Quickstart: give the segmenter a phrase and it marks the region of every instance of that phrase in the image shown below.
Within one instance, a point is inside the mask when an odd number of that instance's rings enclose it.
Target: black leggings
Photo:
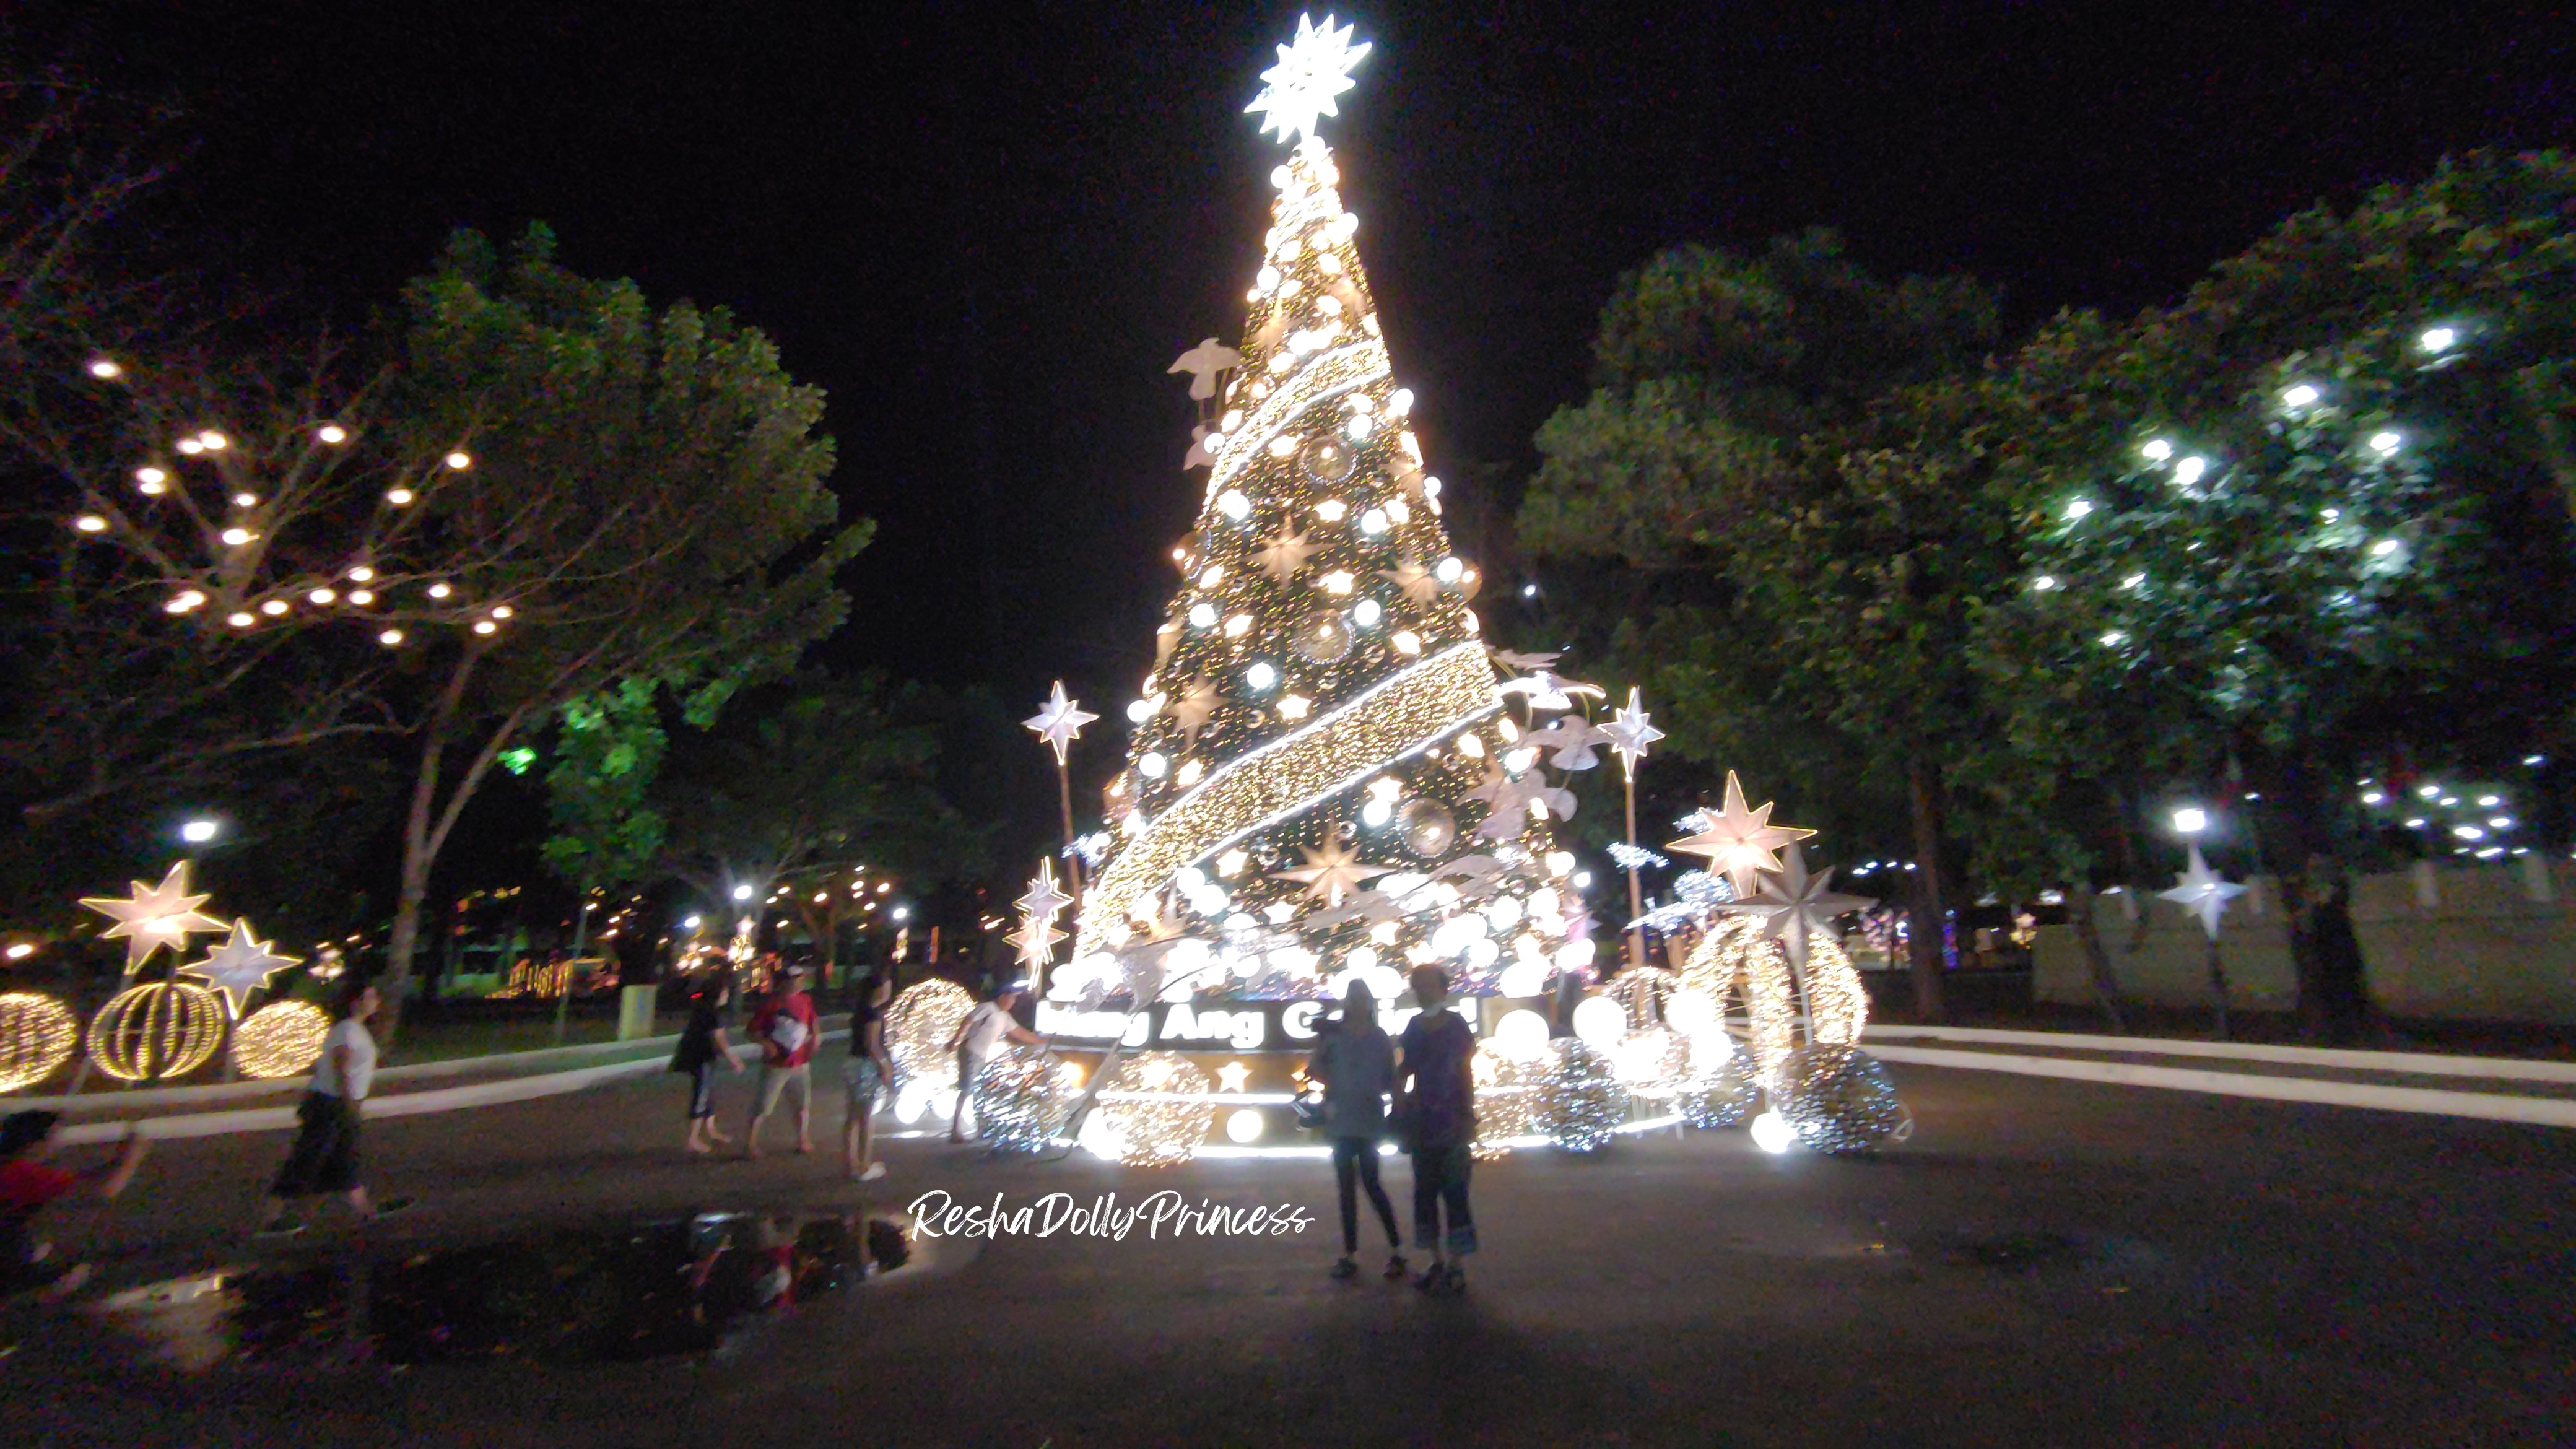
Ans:
[[[1342,1233],[1346,1256],[1356,1253],[1358,1240],[1355,1183],[1363,1185],[1388,1238],[1391,1252],[1401,1252],[1402,1241],[1392,1206],[1380,1180],[1377,1144],[1373,1139],[1336,1137],[1331,1144],[1338,1194]]]

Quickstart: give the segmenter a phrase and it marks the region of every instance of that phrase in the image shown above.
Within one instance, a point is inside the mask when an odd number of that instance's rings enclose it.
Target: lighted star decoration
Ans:
[[[1019,931],[1006,938],[1016,949],[1017,960],[1023,965],[1036,969],[1044,969],[1052,960],[1054,947],[1065,939],[1065,933],[1056,927],[1049,918],[1031,915],[1024,918]]]
[[[1416,559],[1400,559],[1395,568],[1380,571],[1380,576],[1389,580],[1412,602],[1418,605],[1428,606],[1436,601],[1440,592],[1440,585],[1436,577]]]
[[[1392,868],[1362,864],[1353,852],[1339,842],[1329,840],[1321,849],[1299,847],[1306,861],[1304,866],[1274,873],[1274,877],[1306,884],[1308,895],[1325,901],[1328,908],[1339,907],[1345,895],[1355,893],[1368,879],[1391,873]]]
[[[1251,1069],[1245,1063],[1236,1060],[1218,1068],[1219,1088],[1220,1092],[1242,1092],[1247,1089]]]
[[[1760,872],[1781,870],[1779,849],[1816,834],[1813,830],[1768,824],[1772,801],[1756,809],[1748,809],[1736,773],[1728,772],[1723,808],[1717,813],[1701,812],[1696,819],[1700,832],[1669,844],[1667,849],[1709,857],[1715,869],[1727,876],[1739,900],[1753,896]]]
[[[1209,337],[1183,354],[1167,368],[1167,374],[1190,373],[1194,379],[1187,395],[1194,400],[1206,400],[1214,397],[1217,374],[1240,365],[1242,358],[1239,352],[1221,345],[1215,337]]]
[[[1029,891],[1014,903],[1025,916],[1051,921],[1067,907],[1074,904],[1074,898],[1059,888],[1051,860],[1043,860],[1039,874],[1031,880]]]
[[[1203,676],[1192,680],[1169,707],[1174,721],[1182,730],[1185,749],[1194,748],[1198,735],[1207,725],[1219,703],[1219,693],[1215,684]]]
[[[1280,533],[1266,542],[1256,555],[1257,564],[1277,582],[1283,585],[1289,583],[1311,555],[1318,550],[1318,546],[1309,542],[1307,533],[1283,526]]]
[[[250,922],[236,918],[227,941],[211,950],[205,959],[179,968],[179,974],[201,977],[227,997],[234,1016],[239,1017],[249,996],[266,985],[269,976],[298,964],[301,958],[279,955],[272,950],[274,942],[256,941]]]
[[[188,936],[194,933],[220,933],[227,929],[223,921],[202,914],[197,910],[211,895],[189,893],[189,863],[183,860],[173,865],[159,886],[148,886],[140,880],[131,881],[131,894],[124,898],[81,898],[78,903],[115,921],[102,934],[102,939],[125,938],[128,944],[127,976],[133,975],[155,952],[165,947],[184,953]]]
[[[2210,939],[2214,942],[2220,934],[2221,918],[2233,899],[2247,890],[2246,886],[2226,881],[2210,869],[2198,846],[2189,847],[2188,870],[2178,877],[2176,886],[2158,893],[2159,898],[2176,903],[2199,922]]]
[[[1601,733],[1606,735],[1631,779],[1638,762],[1647,756],[1649,745],[1665,737],[1665,732],[1651,726],[1649,713],[1643,708],[1640,689],[1632,687],[1626,707],[1616,712],[1611,723],[1601,726]]]
[[[1807,960],[1809,936],[1814,932],[1831,933],[1833,917],[1874,906],[1877,900],[1835,892],[1830,888],[1835,867],[1810,875],[1803,857],[1803,848],[1793,842],[1785,845],[1786,860],[1774,878],[1763,880],[1760,892],[1716,907],[1721,911],[1763,918],[1763,935],[1783,941],[1793,965],[1803,974]]]
[[[1319,117],[1337,115],[1336,98],[1355,86],[1348,73],[1370,52],[1370,44],[1350,45],[1355,26],[1336,26],[1330,14],[1319,28],[1309,15],[1301,14],[1293,42],[1277,47],[1279,62],[1261,74],[1266,87],[1245,111],[1264,115],[1261,132],[1276,131],[1283,144],[1314,137]]]
[[[1036,733],[1051,746],[1060,766],[1065,763],[1069,745],[1078,735],[1081,727],[1096,720],[1098,716],[1080,709],[1077,703],[1067,696],[1063,683],[1059,680],[1054,684],[1051,696],[1038,714],[1025,721],[1023,725]]]

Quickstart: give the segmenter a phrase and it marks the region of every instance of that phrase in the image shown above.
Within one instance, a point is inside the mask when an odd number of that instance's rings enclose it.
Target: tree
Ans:
[[[1623,279],[1601,315],[1593,396],[1552,416],[1536,438],[1543,463],[1521,508],[1520,535],[1530,553],[1577,564],[1572,587],[1601,597],[1613,673],[1638,679],[1667,703],[1675,753],[1776,769],[1807,809],[1859,816],[1858,841],[1890,840],[1887,815],[1910,821],[1913,966],[1919,1012],[1939,1014],[1947,771],[1978,726],[1979,708],[1960,647],[2001,534],[1975,510],[1985,447],[1976,437],[1975,365],[1997,335],[1994,298],[1968,278],[1879,280],[1847,259],[1830,231],[1779,238],[1756,258],[1696,246],[1669,250]]]
[[[2306,1009],[2357,1004],[2363,964],[2349,923],[2347,869],[2398,822],[2396,783],[2418,762],[2528,779],[2521,762],[2566,747],[2576,666],[2576,533],[2571,526],[2571,368],[2576,368],[2576,237],[2569,234],[2576,161],[2547,154],[2463,157],[2418,185],[2381,187],[2347,215],[2321,207],[2295,216],[2168,307],[2115,327],[2088,313],[2062,317],[2025,348],[2015,372],[2025,433],[2021,456],[1998,474],[2000,499],[2024,520],[2019,588],[1982,620],[1976,651],[2035,767],[2100,778],[2113,761],[2150,759],[2213,794],[2241,779],[2259,858],[2279,870]],[[2417,836],[2418,847],[2439,852],[2459,842]],[[2491,827],[2461,821],[2470,840]]]
[[[936,701],[920,686],[895,687],[877,673],[844,680],[811,673],[761,691],[736,705],[737,720],[709,737],[685,744],[655,796],[669,833],[663,864],[723,908],[761,910],[782,896],[803,915],[826,964],[834,960],[840,926],[869,912],[874,895],[847,899],[854,876],[880,881],[894,875],[936,879],[980,868],[982,841],[936,791]]]
[[[477,235],[459,232],[437,270],[407,289],[400,353],[354,387],[339,385],[328,356],[277,386],[275,369],[192,357],[123,363],[114,379],[130,400],[106,447],[63,444],[50,457],[80,503],[66,522],[89,554],[69,585],[82,618],[151,615],[199,661],[310,683],[315,729],[402,727],[417,744],[387,961],[392,1000],[408,985],[432,865],[500,754],[570,704],[627,679],[694,688],[786,667],[803,644],[836,628],[846,607],[831,574],[867,543],[870,525],[837,526],[829,439],[814,434],[822,397],[784,375],[770,340],[726,313],[679,304],[655,312],[634,284],[583,279],[553,262],[551,236],[534,227],[504,261]],[[206,687],[212,699],[239,698],[251,675],[239,671]]]

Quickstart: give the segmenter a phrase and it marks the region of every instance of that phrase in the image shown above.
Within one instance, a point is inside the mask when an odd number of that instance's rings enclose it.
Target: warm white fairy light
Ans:
[[[92,514],[79,516],[74,522],[75,529],[82,532],[93,533],[106,531],[108,524],[103,516]]]
[[[237,547],[245,546],[254,540],[255,535],[248,529],[236,526],[223,529],[219,535],[220,541],[228,546]]]
[[[93,378],[101,380],[112,380],[121,376],[123,372],[122,366],[111,358],[101,357],[92,360],[87,366],[87,371]]]
[[[247,628],[253,626],[257,621],[256,616],[248,611],[236,611],[227,616],[227,623],[236,628]]]
[[[444,599],[450,596],[453,592],[452,586],[444,582],[436,582],[428,586],[425,591],[428,597],[435,599]]]
[[[396,628],[387,628],[378,634],[378,641],[382,644],[389,647],[401,644],[405,637],[404,632]]]
[[[473,463],[471,455],[462,450],[448,452],[443,461],[445,466],[452,471],[462,471],[471,467]]]
[[[405,487],[396,487],[387,490],[384,496],[386,502],[390,505],[397,507],[407,506],[415,500],[416,495],[412,489]]]
[[[288,612],[290,605],[283,599],[270,599],[262,602],[260,606],[260,612],[272,617],[281,616]]]
[[[350,567],[346,572],[346,576],[350,581],[363,584],[372,581],[376,575],[376,571],[371,567],[364,565]]]
[[[351,590],[346,597],[349,603],[362,607],[371,605],[375,599],[374,592],[362,588]]]
[[[324,444],[337,445],[344,443],[349,436],[346,430],[335,423],[325,423],[316,430],[316,438]]]

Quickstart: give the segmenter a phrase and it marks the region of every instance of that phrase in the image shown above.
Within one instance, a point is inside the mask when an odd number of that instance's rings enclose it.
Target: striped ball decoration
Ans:
[[[215,991],[182,982],[161,982],[130,987],[109,1000],[94,1017],[87,1032],[90,1055],[100,1070],[124,1082],[183,1077],[211,1059],[224,1039],[228,1015],[223,999]]]
[[[78,1021],[70,1009],[55,998],[32,992],[0,993],[0,1092],[18,1091],[45,1081],[69,1061],[79,1041]]]

